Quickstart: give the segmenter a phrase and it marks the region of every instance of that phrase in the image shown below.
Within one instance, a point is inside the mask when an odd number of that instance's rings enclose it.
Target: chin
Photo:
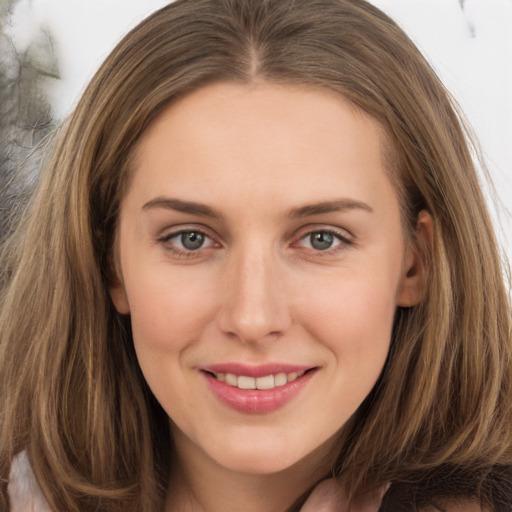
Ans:
[[[210,453],[211,457],[220,465],[232,471],[240,473],[259,475],[270,475],[288,470],[302,463],[306,463],[309,467],[316,463],[322,465],[327,461],[327,452],[320,447],[313,448],[309,452],[304,446],[288,445],[282,441],[265,439],[262,443],[245,441],[242,445],[219,446],[215,453]]]
[[[227,469],[241,474],[262,475],[271,475],[285,471],[299,462],[295,459],[291,461],[283,461],[278,454],[262,459],[264,458],[260,458],[249,460],[246,458],[236,458],[225,461],[217,461]]]

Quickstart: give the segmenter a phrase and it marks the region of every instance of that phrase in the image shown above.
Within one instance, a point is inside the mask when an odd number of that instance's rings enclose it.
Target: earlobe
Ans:
[[[431,215],[423,209],[418,215],[415,237],[408,243],[401,280],[397,295],[397,305],[403,307],[411,307],[419,303],[423,298],[426,292],[428,277],[428,269],[430,258],[430,253],[433,242],[433,221]]]
[[[116,278],[116,283],[111,286],[109,290],[112,301],[118,313],[126,315],[130,313],[130,309],[124,285],[119,278]]]

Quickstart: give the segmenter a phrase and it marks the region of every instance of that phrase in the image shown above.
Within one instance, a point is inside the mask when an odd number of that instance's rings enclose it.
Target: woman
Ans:
[[[509,306],[496,244],[462,125],[442,85],[411,42],[389,18],[362,0],[179,0],[146,19],[119,44],[96,74],[63,130],[32,201],[4,252],[1,336],[2,419],[0,468],[4,509],[22,457],[26,457],[51,510],[322,510],[378,510],[414,510],[509,510],[512,505],[512,361]]]

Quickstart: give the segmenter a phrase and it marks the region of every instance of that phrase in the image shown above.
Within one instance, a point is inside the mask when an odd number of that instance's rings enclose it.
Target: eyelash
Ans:
[[[189,228],[167,234],[158,239],[158,242],[162,243],[167,251],[171,252],[175,256],[182,258],[192,258],[196,257],[205,250],[214,246],[221,247],[205,230]],[[330,255],[334,254],[350,246],[354,243],[350,237],[343,235],[338,231],[331,229],[310,229],[299,237],[298,241],[293,244],[295,246],[300,246],[300,243],[316,234],[330,235],[339,242],[335,246],[324,249],[316,249],[312,247],[309,248],[315,256]],[[181,248],[171,241],[173,239],[177,237],[194,233],[201,236],[211,241],[207,248],[202,245],[195,250],[191,249]]]

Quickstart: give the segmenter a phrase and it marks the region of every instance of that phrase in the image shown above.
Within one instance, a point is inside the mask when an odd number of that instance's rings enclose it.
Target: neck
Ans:
[[[165,512],[221,512],[242,510],[246,512],[292,512],[298,509],[313,486],[319,481],[328,476],[332,461],[328,460],[329,447],[325,446],[320,448],[292,466],[276,473],[266,474],[241,473],[222,466],[192,445],[190,440],[176,439],[176,449],[179,462],[173,469],[165,508]]]

